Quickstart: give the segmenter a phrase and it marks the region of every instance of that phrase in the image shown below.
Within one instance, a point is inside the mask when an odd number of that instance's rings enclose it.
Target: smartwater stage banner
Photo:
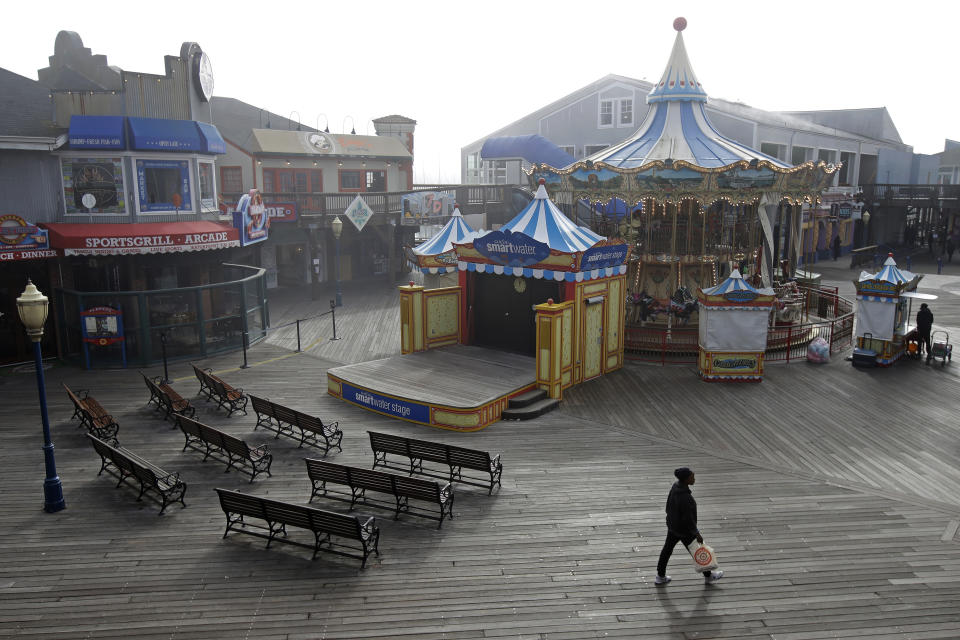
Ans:
[[[342,381],[341,386],[341,397],[345,400],[381,413],[406,420],[428,424],[430,423],[430,411],[429,406],[422,404],[393,398],[361,389]]]

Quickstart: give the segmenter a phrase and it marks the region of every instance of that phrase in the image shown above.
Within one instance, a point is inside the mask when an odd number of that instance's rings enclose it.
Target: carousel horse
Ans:
[[[633,293],[628,296],[628,301],[635,306],[634,321],[636,321],[636,316],[639,315],[639,319],[641,323],[645,323],[648,319],[652,320],[656,320],[657,315],[667,312],[660,305],[656,299],[652,297],[645,290],[638,293]]]
[[[679,326],[686,326],[692,314],[698,310],[698,302],[694,298],[687,287],[681,286],[674,293],[670,300],[670,311],[679,321]]]

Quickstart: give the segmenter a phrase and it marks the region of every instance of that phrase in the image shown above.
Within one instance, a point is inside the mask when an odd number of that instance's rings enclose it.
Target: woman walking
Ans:
[[[687,467],[680,467],[673,472],[677,480],[670,489],[666,504],[667,537],[660,555],[657,567],[655,585],[665,585],[673,579],[666,574],[666,566],[678,541],[687,547],[695,540],[702,545],[703,539],[697,527],[697,507],[690,488],[695,482],[695,473]],[[702,573],[707,584],[714,584],[723,577],[723,570],[716,569]]]

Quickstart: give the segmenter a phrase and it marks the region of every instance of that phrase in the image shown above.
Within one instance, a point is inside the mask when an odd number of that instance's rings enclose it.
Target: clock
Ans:
[[[524,293],[527,287],[526,278],[518,277],[514,279],[513,285],[514,289],[517,293]]]
[[[202,101],[209,102],[213,92],[214,86],[214,79],[211,62],[207,54],[202,51],[197,51],[193,57],[193,72],[194,86],[198,96]]]

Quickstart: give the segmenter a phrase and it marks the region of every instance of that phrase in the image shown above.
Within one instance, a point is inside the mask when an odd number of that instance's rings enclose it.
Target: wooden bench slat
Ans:
[[[501,486],[502,466],[500,455],[491,457],[488,452],[377,432],[368,431],[374,456],[374,468],[381,466],[388,469],[406,470],[411,475],[418,474],[436,478],[443,478],[453,482],[488,488],[488,493],[492,494],[493,488]],[[443,464],[448,469],[446,474],[423,467],[424,461]],[[387,454],[403,456],[409,461],[406,468],[387,459]],[[482,479],[474,476],[463,475],[464,469],[485,472],[490,477]]]

